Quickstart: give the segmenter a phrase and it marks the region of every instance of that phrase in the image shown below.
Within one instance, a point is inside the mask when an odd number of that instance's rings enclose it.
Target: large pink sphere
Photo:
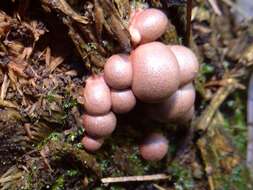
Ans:
[[[137,98],[144,102],[149,103],[153,103],[160,102],[167,98],[171,95],[178,89],[180,80],[179,75],[179,67],[176,58],[172,52],[167,46],[159,42],[146,43],[148,44],[141,45],[134,50],[131,54],[131,61],[133,65],[133,79],[132,88],[133,92]]]

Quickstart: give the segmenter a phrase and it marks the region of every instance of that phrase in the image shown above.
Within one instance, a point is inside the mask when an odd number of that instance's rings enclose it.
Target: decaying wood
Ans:
[[[73,10],[65,0],[41,0],[43,4],[53,9],[60,11],[71,18],[77,22],[84,24],[86,24],[88,23],[88,19],[86,17],[82,16],[81,16]]]

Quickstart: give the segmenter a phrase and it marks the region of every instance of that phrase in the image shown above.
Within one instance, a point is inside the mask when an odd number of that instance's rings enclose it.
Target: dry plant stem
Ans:
[[[0,178],[0,184],[1,184],[14,180],[19,178],[22,177],[22,173],[20,173],[22,172],[18,173],[15,175],[9,176],[4,178]]]
[[[5,111],[3,112],[1,112],[0,116],[0,120],[3,121],[14,120],[12,119],[17,120],[22,120],[22,117],[18,111],[14,109],[10,108],[5,108]],[[2,127],[1,125],[0,127]]]
[[[222,14],[220,9],[218,5],[216,0],[208,0],[214,11],[218,16],[221,16]]]
[[[201,138],[197,141],[197,145],[200,151],[202,160],[204,160],[204,162],[203,162],[205,166],[205,171],[208,181],[209,189],[211,190],[215,190],[215,187],[213,178],[210,174],[212,167],[208,165],[207,165],[205,161],[208,156],[207,150],[204,148],[207,147],[207,143],[208,143],[205,138]]]
[[[10,83],[10,80],[9,80],[7,75],[5,73],[4,78],[4,80],[2,84],[0,98],[2,100],[4,100],[7,93],[8,88]]]
[[[216,93],[212,99],[209,105],[204,111],[201,116],[197,119],[196,127],[195,127],[197,130],[206,131],[215,113],[219,107],[227,97],[230,93],[231,93],[237,88],[242,88],[242,85],[239,84],[237,80],[232,78],[227,78],[229,79],[224,79],[222,82],[222,86]]]
[[[169,179],[172,177],[165,174],[155,174],[153,175],[136,176],[129,176],[117,177],[113,177],[103,178],[101,179],[102,183],[117,183],[128,182],[145,181],[151,181],[164,180]]]
[[[210,104],[204,111],[198,120],[197,119],[196,128],[198,130],[208,132],[208,128],[215,114],[219,107],[224,101],[228,96],[230,94],[237,88],[242,88],[242,87],[235,78],[227,78],[222,81],[223,86],[217,91],[212,100]],[[201,138],[197,140],[197,145],[200,151],[202,159],[204,160],[208,155],[207,150],[208,149],[202,148],[207,146],[207,143],[205,138]],[[211,166],[207,165],[205,165],[205,171],[207,175],[208,181],[209,186],[210,190],[214,190],[215,189],[214,182],[212,176],[209,175],[210,173]]]
[[[166,190],[166,189],[162,187],[157,184],[153,184],[154,187],[158,190]]]
[[[253,74],[251,74],[250,80],[248,88],[248,92],[247,109],[247,118],[248,132],[248,136],[247,153],[247,166],[251,172],[252,170],[253,172]]]
[[[5,100],[1,100],[0,98],[0,107],[16,108],[17,110],[19,107],[19,106],[12,103],[12,102]]]
[[[250,44],[241,55],[240,59],[239,60],[240,63],[246,64],[246,66],[251,66],[253,63],[253,44]]]
[[[41,0],[43,4],[47,5],[48,6],[52,9],[56,9],[56,10],[60,11],[71,18],[77,22],[84,24],[86,24],[88,23],[87,18],[86,18],[83,16],[81,16],[73,10],[65,0]]]
[[[10,189],[12,183],[16,183],[14,182],[18,180],[22,177],[23,173],[15,166],[12,167],[6,171],[6,173],[1,176],[0,179],[0,188],[1,190]],[[13,174],[15,175],[12,175]]]

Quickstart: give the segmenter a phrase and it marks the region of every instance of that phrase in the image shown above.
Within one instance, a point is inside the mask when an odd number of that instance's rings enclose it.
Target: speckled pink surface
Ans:
[[[190,83],[186,85],[177,90],[175,93],[164,101],[158,104],[148,106],[148,114],[153,118],[159,121],[163,122],[167,122],[176,120],[183,117],[189,110],[193,107],[195,99],[195,91],[194,87],[192,83]]]
[[[107,61],[104,68],[104,77],[107,84],[111,87],[115,89],[125,89],[130,87],[132,82],[133,72],[132,65],[129,60],[129,56],[124,54],[118,54],[111,56]]]
[[[172,52],[168,47],[163,44],[159,42],[152,42],[140,46],[134,50],[131,54],[131,61],[133,65],[133,79],[132,88],[133,92],[138,99],[144,102],[148,103],[152,103],[159,102],[167,98],[177,90],[179,86],[179,67],[176,58]]]
[[[101,75],[97,76],[96,74],[96,76],[92,76],[87,79],[86,81],[86,85],[84,89],[84,106],[86,110],[86,112],[92,115],[99,115],[103,114],[108,113],[111,108],[111,101],[110,90],[106,83],[105,82],[103,76]]]
[[[99,116],[93,116],[88,114],[84,114],[83,117],[83,125],[85,129],[85,132],[87,132],[87,134],[93,137],[101,137],[110,135],[115,129],[117,121],[115,114],[112,112],[107,113],[107,114]]]
[[[168,141],[162,134],[158,133],[153,133],[146,137],[142,143],[139,147],[141,156],[146,160],[155,161],[162,160],[160,159],[164,158],[167,153],[168,149]]]
[[[99,149],[99,147],[100,149],[104,141],[103,139],[97,139],[90,137],[86,135],[86,136],[83,137],[82,141],[81,141],[84,146],[84,148],[88,151],[93,152]]]
[[[141,39],[140,38],[140,43],[145,43],[153,41],[159,38],[166,31],[168,24],[168,19],[166,15],[161,11],[157,9],[150,8],[143,11],[135,15],[134,16],[131,23],[129,27],[130,31],[130,35],[132,29],[136,30],[140,35]],[[134,36],[132,36],[133,41],[135,41],[135,39],[139,39]],[[135,33],[131,34],[134,35],[134,34]]]
[[[136,99],[131,89],[126,89],[128,90],[113,90],[111,91],[112,109],[115,113],[126,113],[130,111],[135,107],[136,103]]]
[[[180,71],[180,86],[184,85],[194,80],[194,79],[197,75],[199,70],[199,64],[197,59],[194,53],[189,48],[182,46],[178,45],[174,45],[172,46],[168,46],[173,52],[177,59],[179,65]]]

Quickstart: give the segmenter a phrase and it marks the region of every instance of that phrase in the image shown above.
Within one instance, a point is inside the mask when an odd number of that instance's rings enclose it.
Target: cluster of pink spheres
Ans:
[[[144,10],[135,12],[130,21],[129,30],[134,48],[129,55],[125,54],[117,54],[110,57],[105,64],[104,73],[97,75],[90,76],[87,80],[83,95],[85,100],[84,104],[86,112],[83,116],[83,124],[86,135],[83,137],[82,142],[86,150],[92,152],[96,151],[102,146],[104,139],[110,135],[115,129],[117,122],[116,114],[127,113],[135,107],[137,99],[142,102],[147,103],[147,114],[153,119],[160,122],[177,122],[188,121],[192,118],[194,110],[195,90],[192,83],[198,72],[199,67],[198,62],[193,52],[184,46],[176,45],[167,46],[160,42],[153,42],[157,39],[166,31],[169,22],[166,15],[161,10],[151,8]],[[144,159],[153,161],[162,159],[166,154],[168,150],[168,141],[161,133],[150,133],[139,146],[140,154]]]

